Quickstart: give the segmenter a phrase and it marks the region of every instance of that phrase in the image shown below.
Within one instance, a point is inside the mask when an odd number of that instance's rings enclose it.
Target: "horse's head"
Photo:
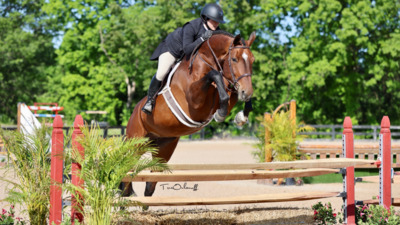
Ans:
[[[231,87],[236,91],[237,91],[239,100],[244,101],[249,101],[253,93],[252,83],[251,79],[252,73],[252,65],[254,61],[254,56],[251,51],[250,48],[256,36],[254,31],[250,36],[249,40],[243,41],[240,35],[236,35],[230,44],[227,54],[223,59],[224,63],[223,66],[224,72],[224,76],[229,82]]]
[[[254,57],[250,49],[250,47],[254,41],[256,36],[254,31],[250,36],[249,40],[244,41],[239,34],[235,36],[222,30],[213,31],[213,35],[207,42],[207,44],[200,45],[199,52],[194,51],[190,57],[191,63],[190,61],[189,71],[192,67],[192,65],[197,54],[200,53],[198,58],[203,61],[204,67],[206,71],[212,69],[218,71],[222,71],[225,79],[229,84],[229,89],[234,92],[237,92],[239,100],[246,101],[250,100],[253,93],[251,78],[252,74],[252,65],[254,61]]]

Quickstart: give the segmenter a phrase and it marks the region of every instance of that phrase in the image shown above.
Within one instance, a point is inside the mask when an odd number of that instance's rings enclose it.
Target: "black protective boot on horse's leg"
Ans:
[[[149,87],[147,100],[142,109],[142,111],[149,115],[152,113],[155,102],[155,99],[158,92],[161,86],[162,82],[162,81],[157,80],[155,76],[154,75],[151,81],[150,86],[151,87]]]

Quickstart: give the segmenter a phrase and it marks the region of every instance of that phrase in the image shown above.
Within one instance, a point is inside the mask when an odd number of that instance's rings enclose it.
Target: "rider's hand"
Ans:
[[[213,33],[213,31],[209,30],[207,30],[202,34],[201,39],[204,41],[208,40],[212,35]]]

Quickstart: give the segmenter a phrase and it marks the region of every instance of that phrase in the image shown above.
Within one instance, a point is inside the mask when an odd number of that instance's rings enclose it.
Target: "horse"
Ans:
[[[223,121],[238,100],[246,102],[244,113],[236,116],[235,121],[240,124],[246,121],[251,108],[250,99],[253,93],[251,77],[254,58],[250,48],[256,37],[255,32],[250,35],[249,40],[243,40],[239,34],[235,36],[225,31],[217,30],[207,41],[203,42],[191,56],[184,57],[174,74],[170,83],[170,90],[183,112],[189,117],[189,121],[193,121],[195,125],[189,125],[175,116],[169,107],[165,95],[157,95],[152,115],[145,114],[141,109],[146,101],[146,96],[135,106],[126,128],[126,138],[139,137],[147,137],[159,151],[153,156],[169,161],[176,147],[181,136],[192,134],[200,130],[213,118],[219,122]],[[157,182],[146,182],[145,196],[152,196],[155,190]],[[123,183],[123,196],[130,196],[135,194],[130,183]]]

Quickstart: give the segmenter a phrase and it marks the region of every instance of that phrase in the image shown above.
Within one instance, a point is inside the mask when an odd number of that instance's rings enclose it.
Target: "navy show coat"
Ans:
[[[175,58],[179,59],[186,55],[190,55],[196,46],[200,44],[203,40],[200,38],[203,34],[208,28],[203,22],[201,18],[198,18],[188,22],[182,27],[177,28],[176,30],[171,33],[161,42],[153,53],[150,59],[153,60],[157,60],[160,55],[166,52],[170,52]]]

